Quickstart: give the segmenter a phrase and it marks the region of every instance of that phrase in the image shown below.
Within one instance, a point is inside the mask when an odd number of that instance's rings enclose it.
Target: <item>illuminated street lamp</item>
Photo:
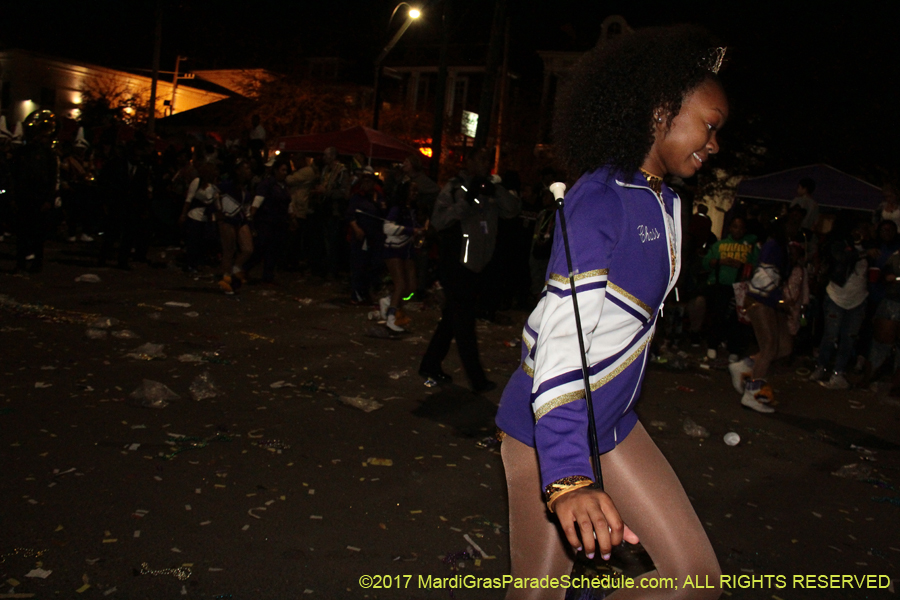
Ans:
[[[409,10],[406,21],[402,25],[381,52],[375,61],[374,98],[372,129],[378,129],[381,100],[380,95],[380,82],[382,71],[382,64],[384,59],[399,40],[412,23],[421,16],[421,11],[404,2],[400,2],[394,9],[389,20],[389,25],[400,6],[407,6]]]

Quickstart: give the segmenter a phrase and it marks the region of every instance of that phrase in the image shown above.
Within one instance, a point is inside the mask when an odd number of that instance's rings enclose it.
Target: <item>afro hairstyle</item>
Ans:
[[[668,127],[680,110],[684,97],[707,79],[719,80],[709,69],[716,44],[714,38],[702,28],[688,24],[668,27],[643,28],[597,47],[585,54],[573,67],[558,99],[553,124],[553,136],[558,155],[570,174],[577,176],[606,165],[614,171],[629,174],[637,173],[653,145],[655,116],[666,118]]]

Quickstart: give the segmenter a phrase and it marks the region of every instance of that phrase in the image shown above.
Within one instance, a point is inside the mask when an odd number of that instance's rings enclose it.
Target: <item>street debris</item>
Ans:
[[[740,436],[735,432],[727,432],[723,438],[726,445],[731,446],[735,446],[739,444],[741,440]]]
[[[373,399],[367,399],[360,397],[353,397],[341,396],[340,401],[345,404],[361,410],[367,413],[377,410],[383,407],[384,405]]]
[[[192,572],[191,568],[187,567],[168,568],[166,569],[151,570],[148,563],[144,562],[141,566],[139,573],[141,575],[159,576],[162,575],[171,575],[180,581],[184,581],[191,577]]]
[[[268,439],[266,440],[260,440],[252,442],[253,445],[278,454],[281,454],[282,451],[290,448],[291,446],[278,439]]]
[[[101,279],[98,275],[94,274],[84,274],[75,278],[74,282],[95,283],[100,283]]]
[[[178,395],[164,384],[153,380],[144,379],[141,385],[130,394],[131,398],[138,401],[142,407],[149,408],[162,409],[169,405],[169,400],[179,399]]]
[[[110,335],[114,338],[119,339],[137,339],[141,337],[132,331],[126,329],[122,330],[112,331]]]
[[[203,372],[194,379],[189,388],[189,392],[192,398],[197,401],[216,397],[221,393],[215,385],[211,378],[209,372]]]
[[[274,344],[275,339],[251,332],[244,331],[240,331],[240,333],[247,336],[252,340],[260,340],[267,341]]]
[[[706,428],[697,424],[690,417],[684,418],[683,426],[683,430],[689,437],[696,438],[708,438],[710,434]]]
[[[275,389],[279,389],[291,387],[296,387],[294,384],[281,380],[271,383],[269,388]]]
[[[871,477],[872,473],[872,467],[866,464],[852,463],[843,466],[836,471],[832,472],[831,474],[838,477],[852,479],[862,480]]]
[[[37,578],[46,579],[52,572],[52,570],[45,570],[41,568],[35,568],[25,574],[25,577],[32,578]]]
[[[160,457],[166,460],[171,460],[180,454],[186,451],[205,448],[211,443],[216,442],[231,442],[232,438],[222,433],[219,433],[203,438],[170,433],[166,435],[174,439],[166,441],[166,443],[176,448],[173,452],[166,454],[160,452]],[[216,487],[221,487],[217,484]]]
[[[148,342],[136,348],[124,356],[131,358],[148,361],[158,359],[165,359],[166,355],[162,352],[165,344],[156,344]]]

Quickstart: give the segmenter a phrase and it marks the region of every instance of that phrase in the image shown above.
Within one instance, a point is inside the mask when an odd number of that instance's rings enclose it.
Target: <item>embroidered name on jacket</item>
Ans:
[[[651,229],[645,225],[638,225],[637,229],[642,243],[655,240],[660,238],[660,234],[656,228]]]

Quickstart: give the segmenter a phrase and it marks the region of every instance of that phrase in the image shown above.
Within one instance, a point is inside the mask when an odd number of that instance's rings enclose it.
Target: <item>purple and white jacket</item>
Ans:
[[[641,173],[626,178],[605,168],[583,175],[565,197],[565,213],[588,364],[600,452],[608,452],[627,436],[638,420],[633,407],[640,393],[650,344],[664,299],[674,286],[680,270],[680,198],[665,185],[660,200]],[[558,221],[545,286],[538,304],[524,327],[521,366],[512,376],[502,396],[496,422],[505,433],[537,450],[543,487],[568,476],[592,476],[583,378],[563,238]]]

